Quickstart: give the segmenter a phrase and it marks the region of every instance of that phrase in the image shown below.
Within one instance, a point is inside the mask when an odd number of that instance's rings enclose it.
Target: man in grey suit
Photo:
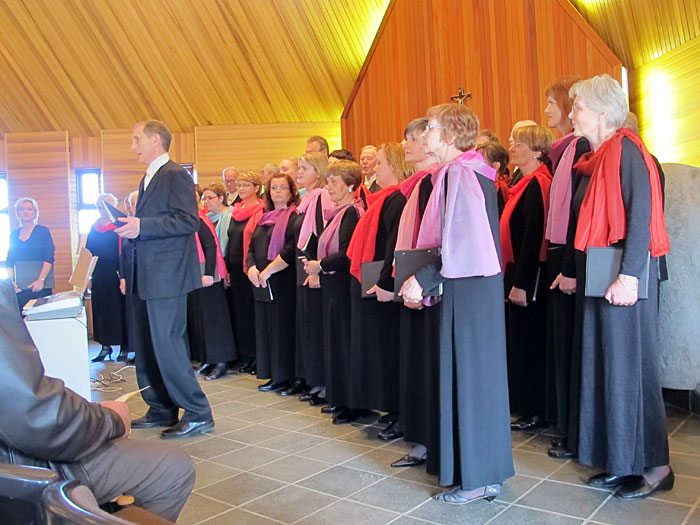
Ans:
[[[164,123],[157,121],[145,121],[134,126],[131,149],[148,168],[141,182],[134,216],[119,219],[126,224],[115,230],[120,236],[135,240],[132,302],[129,306],[133,309],[137,378],[140,387],[151,386],[141,394],[149,407],[147,414],[131,423],[134,428],[166,426],[160,437],[167,439],[190,437],[211,430],[214,426],[210,406],[195,377],[190,364],[186,331],[187,293],[202,285],[194,233],[200,227],[193,180],[183,168],[169,159],[168,152],[171,135]],[[179,408],[185,409],[182,417],[178,422]]]

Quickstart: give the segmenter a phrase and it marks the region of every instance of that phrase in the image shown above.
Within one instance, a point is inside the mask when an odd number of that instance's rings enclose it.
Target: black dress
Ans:
[[[331,406],[348,406],[350,398],[349,375],[351,360],[351,323],[350,300],[350,261],[346,254],[348,246],[359,217],[355,208],[351,205],[343,214],[339,230],[339,251],[320,260],[322,271],[320,275],[322,303],[323,334],[326,398]]]
[[[348,405],[360,409],[375,409],[388,412],[399,412],[399,304],[393,301],[387,302],[379,302],[374,298],[362,299],[360,282],[352,276],[350,280],[351,322],[351,355],[349,372],[350,397]],[[381,208],[375,242],[374,261],[385,260],[377,285],[382,289],[394,292],[393,267],[393,256],[397,238],[399,221],[406,199],[400,191],[395,191],[385,199]]]
[[[533,177],[523,192],[510,217],[509,225],[515,262],[506,266],[504,277],[504,292],[506,299],[513,286],[526,291],[528,305],[524,307],[508,302],[508,378],[511,410],[523,417],[537,416],[544,418],[545,375],[546,313],[547,286],[545,277],[546,265],[538,260],[543,239],[545,219],[542,192],[537,178]]]
[[[188,332],[191,356],[191,360],[206,363],[223,363],[234,361],[237,357],[236,347],[231,326],[229,310],[223,283],[218,273],[216,265],[216,241],[211,231],[201,219],[198,235],[205,257],[204,263],[200,263],[203,275],[213,276],[214,282],[211,286],[198,288],[188,293],[187,303],[188,319]]]
[[[580,463],[598,467],[612,475],[641,475],[646,468],[667,465],[670,460],[660,377],[658,318],[658,258],[651,258],[649,273],[648,300],[639,300],[632,306],[613,306],[603,298],[584,297],[586,253],[575,249],[575,269],[577,281],[576,321],[572,359],[572,381],[570,413],[569,447],[578,453]],[[644,265],[649,245],[651,206],[649,176],[640,151],[630,140],[625,138],[622,143],[620,177],[626,220],[626,238],[618,244],[624,247],[620,273],[639,277]],[[589,178],[584,177],[572,201],[572,214],[566,248],[572,247],[578,216]]]
[[[451,279],[441,277],[439,267],[426,267],[415,275],[424,290],[435,288],[439,283],[443,284],[440,324],[439,361],[439,384],[440,394],[439,413],[440,457],[439,480],[442,486],[459,485],[465,490],[501,483],[514,474],[509,424],[503,296],[503,279],[501,273],[488,277],[467,277]],[[477,178],[485,198],[486,210],[496,248],[500,254],[499,226],[496,191],[492,180],[477,174]]]
[[[326,384],[325,375],[323,340],[323,311],[321,289],[298,285],[296,289],[296,333],[295,356],[295,377],[305,379],[307,384],[313,386],[321,386]],[[317,254],[318,238],[313,233],[305,249],[307,260],[317,260]],[[320,236],[323,230],[324,224],[321,204],[316,207],[316,226]],[[302,267],[297,269],[298,274],[303,272],[303,267],[298,258],[303,255],[298,248],[296,252],[297,260],[296,264]],[[295,234],[295,243],[297,243],[299,234],[298,229]],[[304,215],[300,215],[299,226],[302,222]]]
[[[232,217],[228,229],[228,241],[225,259],[230,278],[230,286],[227,291],[227,295],[231,319],[236,346],[239,355],[248,359],[255,358],[256,352],[254,302],[251,284],[243,269],[243,231],[249,219],[238,221]]]
[[[439,417],[440,413],[439,398],[440,315],[442,302],[419,311],[401,306],[400,314],[400,421],[405,441],[424,445],[427,450],[426,470],[429,474],[439,475],[440,462]],[[433,187],[430,174],[420,181],[419,198],[419,212],[422,217]]]
[[[13,267],[17,261],[42,261],[50,263],[52,266],[50,273],[53,274],[54,253],[55,249],[52,237],[48,228],[37,224],[34,227],[30,236],[25,242],[19,238],[20,228],[10,233],[9,246],[6,263],[7,267]],[[37,292],[27,289],[17,293],[18,304],[20,311],[28,301],[35,298],[44,297],[52,294],[52,288],[44,288]]]
[[[291,380],[295,377],[296,304],[296,254],[295,241],[301,222],[301,217],[295,213],[291,213],[285,233],[285,243],[279,256],[290,266],[270,276],[267,282],[273,293],[273,301],[269,303],[255,301],[256,359],[256,370],[258,379],[272,379],[274,383]],[[261,272],[271,261],[267,259],[268,248],[274,225],[259,225],[253,233],[248,259],[249,267],[256,266]]]
[[[119,236],[113,231],[99,232],[93,225],[87,237],[86,248],[98,259],[92,274],[91,300],[93,324],[93,339],[103,345],[121,345],[122,354],[128,350],[128,341],[126,324],[125,297],[121,293],[119,287]]]

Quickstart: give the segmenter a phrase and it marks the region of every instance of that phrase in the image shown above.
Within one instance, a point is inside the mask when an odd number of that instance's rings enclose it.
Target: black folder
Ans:
[[[267,303],[271,303],[273,300],[273,293],[270,284],[269,280],[268,280],[265,287],[256,287],[251,284],[255,301],[260,302]]]
[[[588,297],[604,297],[606,292],[609,287],[617,278],[620,271],[621,262],[623,251],[623,247],[590,247],[587,249],[586,270],[586,278],[585,295]],[[643,271],[639,278],[638,291],[638,299],[648,299],[648,293],[650,255],[647,251],[646,263]]]
[[[377,284],[382,269],[384,265],[384,260],[378,260],[380,261],[366,262],[361,264],[361,294],[362,298],[376,298],[375,294],[368,295],[367,292],[370,288]]]
[[[31,260],[27,261],[15,261],[14,272],[14,279],[20,289],[28,289],[30,284],[34,282],[39,276],[44,263],[44,261],[36,260]],[[54,271],[53,266],[52,267],[44,282],[44,288],[54,288],[55,284],[54,279]]]
[[[395,255],[395,301],[403,302],[403,298],[398,295],[398,293],[405,282],[418,271],[423,268],[430,265],[434,265],[439,258],[441,253],[440,247],[431,247],[433,248],[402,250],[396,250]],[[424,296],[438,296],[442,294],[442,287],[440,284],[436,289],[424,291]]]
[[[110,221],[113,224],[118,227],[125,225],[117,219],[121,217],[126,217],[126,214],[114,206],[103,200],[102,203],[103,204]]]

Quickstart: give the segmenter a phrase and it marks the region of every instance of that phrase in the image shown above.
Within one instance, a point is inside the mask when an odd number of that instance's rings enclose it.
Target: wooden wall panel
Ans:
[[[27,133],[5,134],[9,201],[13,204],[18,198],[26,196],[34,198],[38,203],[40,211],[39,223],[49,228],[53,236],[55,247],[55,269],[56,291],[69,289],[68,280],[72,272],[74,246],[77,241],[77,231],[73,229],[71,218],[71,184],[69,162],[69,145],[68,132]],[[11,224],[13,229],[18,227],[16,219],[11,213]]]
[[[102,162],[101,142],[99,137],[71,137],[70,141],[71,167],[75,169],[78,168],[93,168],[100,167]]]
[[[630,109],[637,114],[640,122],[640,134],[649,148],[661,161],[685,164],[700,167],[700,130],[697,125],[700,120],[700,100],[697,95],[698,87],[700,83],[700,36],[699,36],[657,59],[630,72]]]
[[[133,129],[124,129],[102,130],[101,139],[103,186],[105,192],[112,193],[121,201],[132,191],[137,190],[141,179],[145,172],[147,165],[138,162],[136,155],[130,149]]]
[[[173,133],[169,152],[171,159],[176,162],[182,164],[195,164],[195,140],[194,133]]]
[[[233,165],[242,170],[259,170],[262,164],[270,162],[277,163],[286,157],[304,153],[306,139],[313,135],[321,135],[327,139],[331,150],[340,148],[340,124],[336,122],[316,122],[312,123],[243,125],[235,126],[208,126],[195,128],[196,167],[201,185],[221,180],[221,169]]]
[[[4,138],[0,140],[0,171],[5,172],[6,170],[6,151],[5,142]]]
[[[545,86],[555,77],[576,75],[584,77],[607,72],[620,80],[621,63],[574,8],[565,0],[392,0],[389,8],[343,113],[343,143],[348,149],[357,150],[364,144],[401,140],[404,127],[410,120],[424,115],[427,108],[435,104],[446,102],[462,87],[473,95],[468,104],[480,118],[482,127],[492,129],[506,140],[513,123],[524,118],[543,122],[543,109],[546,105]]]

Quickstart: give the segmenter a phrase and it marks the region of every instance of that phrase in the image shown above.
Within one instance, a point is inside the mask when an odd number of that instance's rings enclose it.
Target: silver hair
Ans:
[[[573,100],[577,95],[584,101],[587,107],[596,113],[607,113],[607,124],[615,129],[619,129],[627,117],[628,109],[627,99],[624,92],[618,81],[607,74],[603,74],[575,83],[569,91],[569,95]]]
[[[241,171],[237,168],[233,166],[230,166],[223,169],[222,170],[222,178],[226,177],[225,176],[225,172],[229,170],[234,170],[238,175],[240,172]]]

